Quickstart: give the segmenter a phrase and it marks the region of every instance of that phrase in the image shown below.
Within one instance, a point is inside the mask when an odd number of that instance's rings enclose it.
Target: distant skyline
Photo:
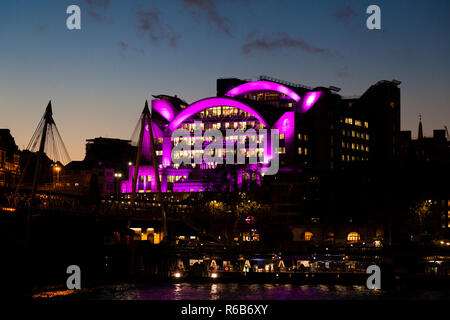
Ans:
[[[342,88],[341,95],[360,95],[378,80],[401,80],[401,130],[412,130],[415,138],[421,113],[425,136],[432,136],[432,129],[442,129],[450,124],[450,1],[442,0],[418,1],[403,0],[389,1],[342,1],[196,0],[147,1],[89,0],[61,0],[25,1],[0,2],[0,111],[0,128],[9,128],[19,148],[26,147],[48,103],[52,99],[54,118],[72,160],[83,160],[85,151],[85,140],[93,137],[130,138],[146,100],[157,94],[176,95],[190,103],[216,94],[216,78],[226,77],[255,79],[261,74],[311,86],[336,86]],[[367,30],[366,25],[366,8],[373,4],[380,6],[382,14],[382,30]],[[66,9],[71,3],[81,7],[81,30],[69,31],[66,27]]]

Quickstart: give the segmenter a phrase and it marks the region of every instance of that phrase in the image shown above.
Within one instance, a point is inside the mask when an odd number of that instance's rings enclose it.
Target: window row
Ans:
[[[217,106],[219,107],[214,107],[204,110],[199,113],[200,118],[208,118],[219,117],[224,116],[222,117],[233,116],[237,116],[239,115],[247,117],[250,116],[248,112],[243,111],[237,108],[226,106]]]
[[[355,119],[346,117],[343,121],[342,119],[341,122],[345,122],[346,124],[353,125],[360,127],[363,127],[368,128],[369,126],[368,122],[366,121],[357,120]]]
[[[346,154],[348,155],[341,155],[341,160],[344,161],[368,161],[368,157],[364,157],[351,155]]]
[[[360,234],[356,232],[351,232],[347,234],[347,241],[350,242],[356,242],[360,241]],[[308,232],[304,232],[304,240],[306,241],[310,241],[313,239],[314,235],[312,232],[306,231]],[[327,239],[332,240],[333,240],[335,236],[333,232],[329,232],[327,235]]]
[[[342,135],[345,136],[356,138],[365,139],[365,140],[369,140],[369,134],[365,133],[361,133],[357,131],[353,130],[348,130],[342,129]]]
[[[341,145],[342,147],[343,148],[360,151],[369,152],[369,146],[367,145],[355,143],[345,142],[343,141]]]

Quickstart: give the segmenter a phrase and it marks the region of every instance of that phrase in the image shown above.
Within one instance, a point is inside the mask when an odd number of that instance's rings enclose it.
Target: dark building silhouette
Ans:
[[[92,190],[98,190],[99,197],[106,197],[115,194],[119,189],[119,183],[121,178],[126,176],[129,164],[135,160],[137,148],[131,145],[131,140],[98,137],[93,139],[88,139],[86,145],[86,154],[83,161],[73,161],[66,165],[62,172],[62,181],[73,188],[79,193],[87,197],[92,198]]]
[[[105,197],[115,194],[117,182],[114,169],[112,168],[106,167],[102,164],[94,161],[73,161],[64,167],[63,171],[62,180],[64,183],[74,187],[80,194],[87,197],[91,197],[92,190],[98,190],[99,197]]]
[[[11,134],[9,129],[0,129],[0,187],[14,188],[18,182],[19,177],[20,173],[20,153],[14,139]]]
[[[440,212],[441,218],[441,224],[440,228],[443,236],[450,237],[450,183],[450,143],[447,131],[444,129],[439,129],[433,130],[433,137],[424,137],[422,120],[420,116],[417,139],[412,139],[412,135],[411,131],[402,131],[400,143],[400,160],[401,170],[405,172],[404,181],[408,179],[408,175],[414,178],[408,183],[414,187],[411,191],[412,197],[435,205]]]
[[[403,166],[437,167],[450,165],[450,143],[447,138],[447,133],[445,129],[439,129],[433,130],[433,137],[425,137],[423,134],[423,126],[421,118],[419,123],[417,139],[412,139],[412,135],[411,131],[402,131],[401,134],[400,147],[401,153],[400,157]]]
[[[32,152],[28,150],[22,150],[20,158],[20,164],[21,172],[25,174],[22,181],[23,185],[21,187],[28,189],[32,185],[33,179],[38,157],[37,152]],[[55,166],[63,167],[62,163],[56,163],[51,159],[50,159],[45,152],[42,156],[41,161],[39,180],[39,188],[43,188],[45,184],[47,187],[56,181],[56,177]],[[25,170],[26,166],[28,168]]]
[[[125,175],[128,171],[128,164],[135,161],[136,157],[137,148],[131,145],[131,141],[119,139],[98,137],[93,139],[86,139],[86,154],[84,160],[90,168],[97,166],[114,169],[115,172],[119,172]]]

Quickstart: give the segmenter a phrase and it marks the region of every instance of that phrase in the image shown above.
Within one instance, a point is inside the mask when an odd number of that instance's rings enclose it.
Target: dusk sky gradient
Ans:
[[[252,79],[265,75],[310,86],[336,86],[342,88],[341,95],[360,95],[371,85],[380,80],[401,80],[401,106],[402,130],[413,130],[413,136],[417,135],[418,115],[422,114],[425,135],[432,136],[432,130],[450,126],[450,0],[415,1],[407,0],[335,1],[203,0],[143,1],[90,0],[5,1],[0,0],[0,128],[9,128],[21,150],[27,145],[50,98],[52,102],[55,120],[72,160],[83,160],[86,139],[100,137],[130,139],[146,99],[151,99],[153,94],[175,94],[190,103],[216,94],[216,79],[222,77],[236,77]],[[380,5],[382,14],[382,30],[367,30],[366,25],[366,8],[372,4]],[[81,7],[81,30],[70,31],[66,27],[66,9],[71,3]]]

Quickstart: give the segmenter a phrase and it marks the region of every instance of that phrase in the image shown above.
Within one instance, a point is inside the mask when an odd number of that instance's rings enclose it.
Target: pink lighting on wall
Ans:
[[[171,131],[175,131],[183,122],[201,111],[212,107],[221,106],[227,106],[236,108],[241,110],[247,112],[252,115],[257,119],[265,126],[267,126],[267,124],[263,117],[253,108],[243,103],[230,98],[219,98],[213,97],[200,100],[192,104],[188,107],[179,113],[172,121],[169,126]]]
[[[294,137],[295,131],[294,125],[295,123],[295,112],[291,111],[288,111],[283,114],[277,121],[273,126],[272,129],[277,129],[279,130],[279,134],[285,134],[285,139],[288,140]]]
[[[155,99],[151,101],[152,106],[152,110],[156,111],[169,122],[172,121],[176,114],[176,110],[170,102],[166,100],[160,99]]]
[[[303,101],[302,110],[304,112],[308,111],[318,100],[321,97],[322,93],[323,92],[318,91],[314,91],[306,94]]]
[[[170,166],[171,164],[171,158],[172,144],[171,137],[164,137],[163,140],[163,151],[162,160],[163,168],[166,168]]]
[[[251,92],[260,91],[273,91],[281,93],[288,96],[294,101],[299,102],[301,98],[297,93],[285,86],[277,83],[266,81],[255,81],[243,84],[232,89],[225,94],[226,96],[235,97],[241,95],[247,94]]]
[[[151,149],[150,136],[149,125],[150,124],[146,123],[144,129],[141,154],[146,160],[150,160],[151,158]],[[154,139],[163,138],[163,133],[159,127],[152,121],[151,122]]]

